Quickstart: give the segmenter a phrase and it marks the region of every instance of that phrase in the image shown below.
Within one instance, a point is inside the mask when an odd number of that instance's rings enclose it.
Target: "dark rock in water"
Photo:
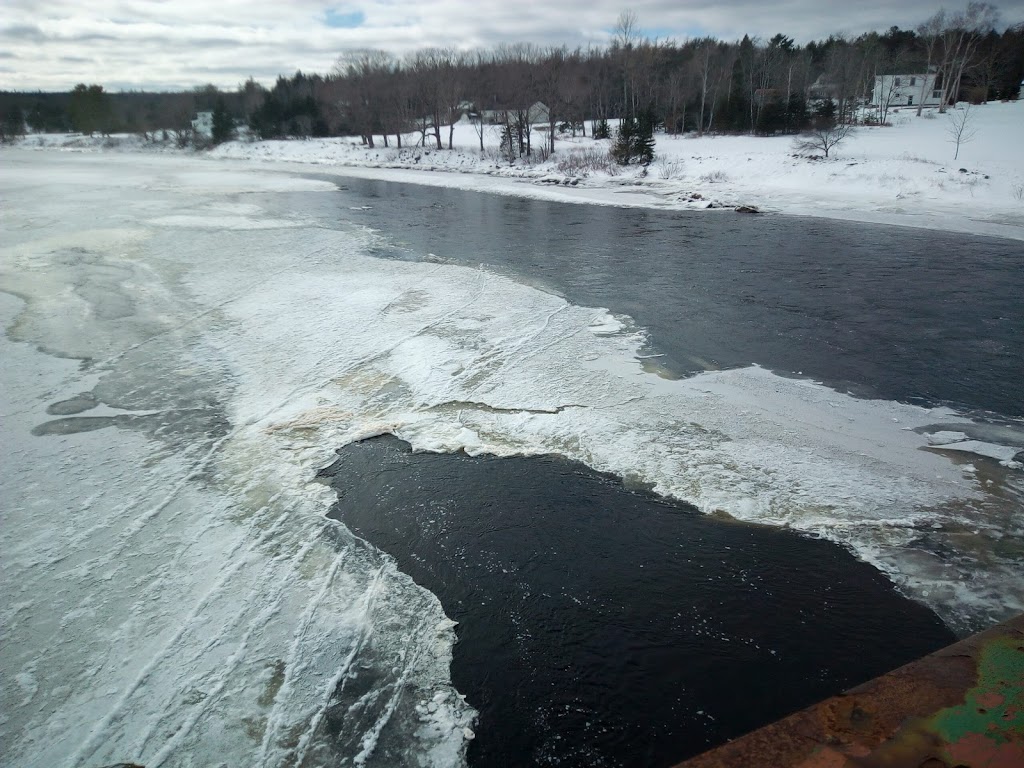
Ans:
[[[760,211],[754,206],[743,205],[736,208],[736,212],[741,213],[756,214]]]

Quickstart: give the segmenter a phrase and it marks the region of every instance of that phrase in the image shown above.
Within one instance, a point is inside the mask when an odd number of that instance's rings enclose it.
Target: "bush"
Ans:
[[[667,180],[682,178],[684,165],[682,161],[676,160],[669,160],[663,157],[656,163],[658,178]]]
[[[604,172],[613,175],[618,174],[618,167],[608,152],[595,147],[583,149],[574,149],[559,157],[557,165],[557,170],[567,176],[584,178],[595,172]]]

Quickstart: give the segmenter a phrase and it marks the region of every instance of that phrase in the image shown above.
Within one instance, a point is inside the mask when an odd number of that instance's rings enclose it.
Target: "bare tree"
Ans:
[[[922,80],[920,96],[918,100],[917,117],[921,116],[926,97],[926,91],[932,69],[932,65],[936,55],[939,40],[946,25],[946,13],[945,9],[941,9],[919,26],[917,27],[917,33],[925,48],[926,54],[926,68]]]
[[[955,144],[955,153],[954,160],[958,160],[960,145],[971,142],[978,131],[973,124],[972,104],[967,103],[962,110],[953,110],[948,116],[949,121],[946,127],[950,142]]]
[[[988,2],[968,2],[965,10],[949,15],[943,8],[918,27],[918,34],[925,43],[927,54],[927,69],[925,75],[929,74],[933,63],[937,64],[937,69],[941,78],[941,87],[935,88],[941,92],[940,111],[944,112],[947,105],[957,99],[964,72],[976,64],[975,57],[979,43],[988,32],[994,29],[999,17],[998,9]],[[921,114],[925,97],[928,78],[923,79],[917,115]]]
[[[794,148],[800,152],[811,152],[822,151],[827,159],[830,151],[847,138],[855,133],[855,128],[851,123],[840,121],[829,121],[811,128],[800,135],[794,142]]]
[[[479,141],[480,152],[484,153],[484,137],[488,127],[486,116],[486,108],[488,104],[487,95],[494,91],[493,78],[493,59],[490,53],[481,50],[474,53],[472,61],[469,65],[469,78],[467,89],[472,105],[471,120]]]
[[[622,76],[622,117],[629,117],[635,116],[637,106],[635,88],[631,90],[634,73],[633,61],[634,57],[633,53],[639,40],[638,19],[637,14],[631,10],[625,10],[620,13],[614,30],[613,45],[613,51],[617,50],[621,58]]]
[[[978,45],[985,34],[994,29],[999,13],[995,6],[984,2],[969,2],[965,10],[954,15],[949,26],[941,37],[944,53],[944,71],[943,106],[954,101],[958,98],[964,71],[977,64],[975,57]]]
[[[859,48],[843,37],[838,37],[829,54],[827,65],[828,77],[833,86],[839,122],[853,122],[856,99],[861,90],[865,60]]]
[[[339,57],[335,70],[336,75],[345,85],[340,95],[341,103],[339,107],[359,132],[368,149],[375,147],[373,133],[383,131],[382,123],[383,93],[382,84],[387,74],[394,71],[397,64],[387,51],[364,49],[350,52]]]
[[[697,55],[698,77],[700,85],[700,95],[698,121],[698,134],[703,135],[705,128],[705,114],[708,104],[709,87],[713,85],[712,72],[712,57],[713,51],[716,46],[715,41],[710,37],[699,42]]]

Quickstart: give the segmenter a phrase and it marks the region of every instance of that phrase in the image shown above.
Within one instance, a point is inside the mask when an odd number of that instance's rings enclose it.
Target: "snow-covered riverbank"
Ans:
[[[993,103],[971,109],[970,122],[975,138],[961,146],[958,160],[948,132],[949,116],[927,111],[921,118],[911,109],[892,113],[890,127],[863,128],[832,151],[828,160],[798,157],[790,137],[711,136],[657,137],[657,161],[648,169],[587,169],[587,156],[601,155],[610,142],[583,138],[556,140],[556,153],[543,162],[510,164],[499,157],[497,131],[486,129],[482,154],[474,125],[456,125],[453,150],[413,147],[415,136],[406,136],[404,149],[378,146],[369,150],[355,138],[225,143],[208,153],[210,157],[312,166],[349,175],[583,203],[675,209],[756,207],[760,211],[896,224],[1024,239],[1024,102]],[[31,136],[22,145],[82,151],[103,150],[165,150],[166,146],[127,136],[104,140],[70,136]],[[545,135],[536,131],[533,145],[541,145]]]

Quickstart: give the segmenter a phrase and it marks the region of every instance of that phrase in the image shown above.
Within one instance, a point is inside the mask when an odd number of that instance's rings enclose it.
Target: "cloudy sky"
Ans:
[[[0,18],[0,90],[67,90],[79,82],[97,82],[112,90],[127,88],[167,89],[211,83],[232,89],[250,76],[265,83],[298,70],[326,73],[345,50],[370,47],[401,53],[423,46],[478,47],[504,42],[581,45],[606,43],[622,9],[635,11],[641,30],[651,37],[682,39],[705,34],[733,40],[746,33],[767,38],[780,31],[802,42],[840,32],[853,35],[894,25],[910,29],[936,11],[942,4],[923,0],[640,0],[338,0],[329,3],[315,0],[172,0],[168,2],[128,0],[3,0]],[[1004,25],[1024,21],[1024,0],[998,1]]]

